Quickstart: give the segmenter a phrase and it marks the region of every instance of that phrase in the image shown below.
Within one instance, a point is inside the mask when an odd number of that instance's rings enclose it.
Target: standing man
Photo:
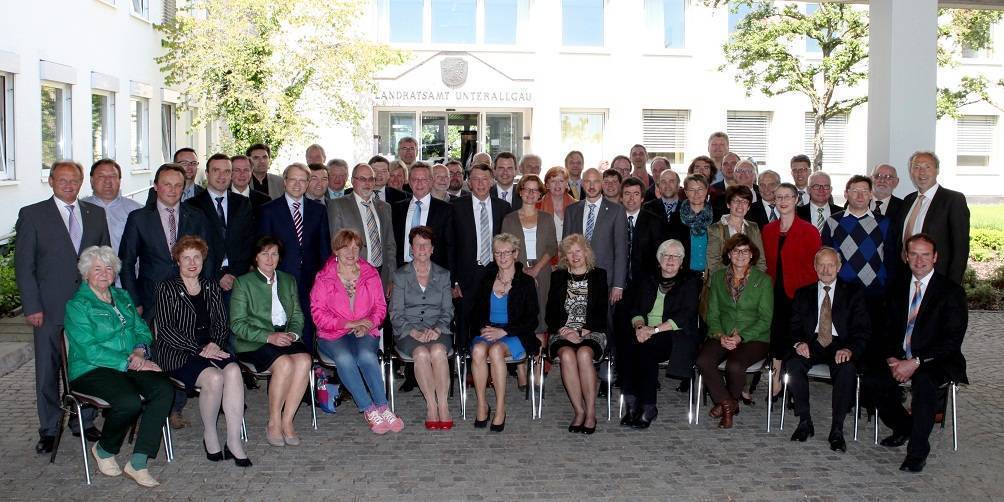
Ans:
[[[960,285],[936,270],[940,258],[938,245],[932,237],[922,232],[906,239],[905,248],[910,274],[891,289],[889,297],[890,334],[885,352],[887,369],[879,386],[879,416],[894,433],[881,441],[882,446],[897,447],[909,441],[906,457],[900,467],[901,471],[922,472],[930,449],[929,439],[938,407],[938,389],[947,382],[968,383],[961,346],[968,326],[968,310],[965,292]],[[911,413],[907,413],[902,404],[900,384],[910,381],[912,398]],[[927,168],[911,177],[917,178],[928,175]]]
[[[806,221],[815,225],[818,231],[822,232],[823,227],[827,219],[832,215],[843,210],[831,202],[832,188],[830,177],[828,174],[822,171],[818,171],[809,176],[809,204],[797,207],[796,212],[797,216]]]
[[[656,183],[655,178],[647,172],[646,167],[648,160],[648,153],[646,147],[640,144],[636,144],[631,147],[629,152],[632,169],[630,175],[635,177],[641,180],[646,189]]]
[[[519,172],[523,175],[527,175],[532,174],[540,176],[542,162],[539,156],[535,154],[530,153],[528,154],[524,154],[520,160],[519,165]]]
[[[448,190],[449,202],[452,202],[457,199],[470,195],[470,192],[464,189],[464,173],[462,164],[458,160],[452,159],[445,164],[450,174]]]
[[[873,169],[871,178],[873,186],[872,193],[872,211],[882,215],[897,223],[900,221],[903,208],[903,200],[893,194],[899,182],[897,171],[894,167],[887,164],[879,164]]]
[[[411,137],[403,137],[397,142],[397,159],[404,163],[406,170],[410,170],[411,166],[417,161],[418,151],[418,144],[415,138]]]
[[[722,166],[724,162],[725,156],[730,152],[729,136],[724,132],[719,131],[711,134],[708,140],[708,154],[714,161],[715,165],[718,169],[714,179],[710,180],[712,185],[721,181],[724,179]]]
[[[332,159],[327,163],[328,175],[328,198],[332,199],[341,197],[347,194],[346,184],[348,179],[348,166],[344,159]]]
[[[653,200],[662,196],[659,186],[658,180],[659,180],[663,171],[671,169],[671,164],[668,158],[661,156],[656,156],[651,161],[650,166],[652,178],[656,181],[648,187],[644,194],[644,200],[645,202]],[[677,193],[672,195],[676,197]]]
[[[284,195],[285,191],[283,178],[275,174],[269,173],[271,158],[271,153],[270,149],[266,144],[258,143],[249,147],[246,151],[245,155],[249,157],[252,165],[252,189],[260,192],[268,196],[272,200],[278,199]]]
[[[496,197],[510,204],[513,210],[519,210],[522,206],[521,196],[516,189],[515,179],[516,173],[516,158],[511,152],[500,152],[495,159],[495,166],[494,173],[496,182],[491,189],[491,196]]]
[[[309,294],[313,286],[315,277],[331,253],[331,241],[327,213],[324,206],[304,197],[311,171],[304,164],[295,163],[286,167],[283,174],[284,190],[282,195],[263,206],[257,234],[274,236],[282,242],[282,255],[277,269],[293,275],[296,280],[301,308],[304,314],[303,340],[308,349],[312,349],[314,326],[311,314]]]
[[[651,212],[661,217],[663,221],[667,223],[672,219],[673,215],[679,211],[679,196],[678,198],[680,180],[679,176],[676,172],[667,169],[661,172],[658,180],[658,190],[661,195],[658,199],[652,200],[644,203],[642,210],[647,212]]]
[[[934,240],[939,256],[935,266],[938,273],[944,275],[957,284],[961,284],[969,256],[970,214],[965,196],[961,193],[940,186],[937,179],[940,169],[940,159],[932,152],[919,151],[911,155],[909,163],[911,179],[918,190],[905,197],[901,223],[904,243],[911,235],[923,232]]]
[[[311,173],[308,182],[307,190],[304,195],[311,200],[326,205],[328,201],[328,188],[329,184],[328,171],[325,165],[321,163],[314,163],[307,166]]]
[[[634,280],[650,274],[655,274],[659,272],[659,266],[656,254],[658,246],[667,239],[666,230],[667,223],[662,213],[644,209],[642,193],[643,186],[640,180],[629,176],[622,184],[620,199],[625,211],[627,226],[627,242],[628,266],[626,270],[625,287],[630,292],[630,287]]]
[[[419,226],[428,226],[434,231],[435,237],[432,261],[445,268],[449,267],[449,254],[451,238],[449,233],[452,228],[452,210],[448,202],[432,197],[431,190],[432,181],[431,176],[432,171],[426,163],[419,161],[414,164],[409,172],[409,183],[413,189],[410,200],[400,201],[391,207],[394,238],[396,245],[397,263],[399,267],[413,260],[408,236],[412,228]]]
[[[191,148],[185,147],[176,151],[174,155],[174,163],[179,164],[184,169],[185,177],[185,186],[182,192],[181,201],[185,202],[205,189],[195,183],[198,173],[199,162],[195,150]],[[146,204],[148,206],[156,203],[157,197],[155,190],[152,186],[148,192]]]
[[[615,170],[620,176],[621,180],[631,176],[632,165],[630,160],[627,156],[621,155],[617,155],[611,160],[609,169]]]
[[[390,173],[389,168],[390,164],[388,160],[382,156],[377,155],[370,158],[368,164],[374,175],[374,181],[372,185],[372,194],[379,200],[392,204],[407,199],[407,195],[402,191],[387,185]],[[353,180],[353,186],[355,186],[354,178]]]
[[[322,146],[316,143],[311,145],[306,149],[305,158],[307,164],[319,164],[324,165],[326,161],[326,154]]]
[[[760,193],[760,200],[752,205],[747,215],[747,219],[756,223],[761,230],[768,223],[777,220],[780,216],[775,201],[775,191],[780,184],[780,178],[779,174],[771,170],[765,170],[760,175],[758,181],[758,185]]]
[[[613,168],[609,168],[602,173],[602,195],[609,201],[615,203],[621,203],[621,185],[624,178],[619,171]]]
[[[330,233],[333,234],[344,228],[353,229],[363,237],[363,244],[360,250],[360,258],[364,259],[379,271],[384,289],[389,293],[392,287],[391,281],[398,262],[396,251],[396,245],[391,217],[391,206],[385,201],[376,198],[376,193],[373,188],[375,181],[374,171],[368,164],[358,164],[353,168],[352,177],[353,191],[351,195],[330,201],[327,211],[327,218],[330,223]]]
[[[601,175],[597,169],[591,168],[584,173],[583,180],[584,199],[565,208],[565,215],[562,238],[575,234],[582,234],[589,242],[595,256],[597,267],[605,270],[610,287],[609,298],[611,306],[620,300],[625,286],[628,262],[627,243],[627,223],[625,209],[619,204],[604,200],[601,191]]]
[[[113,249],[118,253],[128,214],[142,206],[137,202],[120,194],[121,169],[118,163],[111,159],[100,159],[91,166],[90,173],[90,178],[93,195],[86,197],[81,201],[103,207],[110,236],[110,243]]]
[[[752,160],[748,158],[739,160],[733,167],[733,179],[736,185],[745,186],[750,189],[753,195],[753,200],[754,204],[759,202],[761,197],[759,188],[756,183],[756,166]]]
[[[581,200],[585,194],[582,188],[582,181],[581,176],[584,165],[584,158],[582,152],[573,150],[568,153],[565,157],[564,162],[565,169],[569,177],[568,181],[570,193],[574,199]]]
[[[434,198],[447,202],[450,202],[450,196],[448,192],[450,184],[450,173],[448,168],[443,164],[436,164],[431,167],[432,179],[432,188],[431,193]]]
[[[797,206],[801,207],[809,204],[809,192],[808,188],[809,182],[809,176],[811,172],[811,161],[807,155],[801,154],[793,157],[790,161],[791,174],[793,179],[793,184],[796,186],[798,199]]]
[[[39,424],[39,440],[35,448],[38,454],[51,453],[60,426],[61,410],[59,384],[59,374],[65,305],[81,286],[81,278],[77,268],[77,261],[81,251],[91,246],[107,246],[111,244],[105,213],[102,208],[77,199],[83,180],[83,168],[76,162],[65,160],[54,163],[50,170],[48,181],[54,196],[20,209],[16,227],[14,264],[16,279],[26,321],[33,329],[36,402]],[[94,410],[88,409],[81,418],[86,438],[93,442],[101,438],[100,431],[93,426]],[[81,433],[78,422],[76,434]]]
[[[231,157],[232,174],[231,185],[231,192],[247,197],[250,201],[255,222],[259,219],[261,207],[271,200],[267,195],[251,188],[252,172],[251,161],[246,155],[238,155]]]

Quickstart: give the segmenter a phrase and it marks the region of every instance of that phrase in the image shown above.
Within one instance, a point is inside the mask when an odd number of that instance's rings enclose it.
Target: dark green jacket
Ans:
[[[740,296],[738,303],[732,300],[725,278],[726,269],[721,269],[711,274],[707,314],[708,336],[714,338],[729,334],[735,328],[744,342],[759,341],[769,343],[773,308],[773,292],[770,277],[756,268],[750,270],[746,286]]]
[[[230,301],[230,327],[235,336],[235,347],[237,352],[252,352],[267,343],[267,339],[274,331],[271,317],[272,305],[271,287],[260,272],[254,270],[236,279]],[[287,331],[302,335],[304,319],[299,302],[296,281],[292,275],[276,270],[279,300],[287,316]]]
[[[110,291],[114,302],[122,316],[121,319],[112,306],[98,299],[87,283],[82,282],[77,292],[66,305],[65,332],[68,342],[68,377],[71,381],[92,370],[101,367],[123,371],[127,369],[129,356],[137,346],[149,346],[152,340],[152,336],[145,322],[136,310],[128,293],[123,289],[112,287]]]

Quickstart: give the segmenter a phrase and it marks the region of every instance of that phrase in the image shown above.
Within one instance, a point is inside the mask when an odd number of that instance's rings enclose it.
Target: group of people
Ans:
[[[145,487],[157,485],[146,464],[159,451],[161,423],[177,420],[188,396],[198,396],[206,459],[251,466],[240,437],[244,406],[242,370],[270,376],[266,441],[276,447],[301,444],[293,422],[317,360],[333,367],[373,433],[399,432],[405,424],[388,406],[378,355],[381,345],[407,362],[426,401],[426,429],[447,430],[455,426],[448,406],[451,355],[469,355],[476,405],[474,427],[505,430],[507,371],[513,365],[522,390],[529,359],[557,363],[573,413],[568,432],[591,435],[596,429],[595,400],[603,386],[596,364],[611,359],[628,409],[620,424],[644,430],[656,419],[660,362],[685,390],[696,370],[704,377],[721,428],[731,428],[742,404],[754,403],[745,370],[761,361],[789,374],[799,424],[791,439],[803,441],[814,434],[806,375],[813,364],[829,364],[834,383],[830,448],[844,452],[843,419],[852,403],[855,374],[865,372],[871,399],[893,431],[885,446],[910,445],[902,469],[920,472],[926,459],[942,383],[966,381],[960,345],[966,329],[966,299],[960,284],[968,255],[968,211],[964,195],[937,185],[938,157],[917,151],[907,166],[917,191],[902,201],[892,194],[898,183],[896,168],[880,164],[870,176],[852,176],[845,186],[846,208],[832,205],[830,178],[801,155],[791,159],[792,184],[729,151],[727,134],[711,135],[707,155],[695,158],[683,174],[639,144],[601,168],[585,168],[582,153],[574,151],[540,177],[541,159],[535,155],[476,154],[468,167],[455,160],[433,166],[417,160],[417,141],[401,138],[394,163],[379,155],[352,167],[337,158],[326,163],[323,148],[312,144],[303,163],[289,164],[280,176],[270,173],[271,150],[254,144],[242,155],[215,154],[206,160],[205,187],[199,186],[197,153],[185,147],[157,171],[145,206],[120,195],[121,167],[112,159],[99,160],[89,169],[94,196],[78,200],[85,169],[74,161],[57,162],[48,173],[53,197],[20,210],[14,261],[26,319],[35,329],[36,384],[40,425],[37,452],[51,451],[62,416],[57,380],[65,334],[69,385],[110,403],[101,432],[93,425],[94,411],[86,411],[70,428],[96,442],[90,452],[102,474],[129,476]],[[123,469],[114,459],[137,416],[140,420],[132,456]],[[900,383],[912,381],[912,414],[903,409]],[[221,409],[227,426],[224,440],[216,427]]]

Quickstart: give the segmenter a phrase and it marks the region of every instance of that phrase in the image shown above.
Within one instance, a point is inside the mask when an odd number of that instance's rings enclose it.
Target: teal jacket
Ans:
[[[726,269],[722,268],[711,275],[709,293],[707,314],[708,334],[709,338],[717,338],[730,333],[735,328],[744,342],[759,341],[769,343],[773,309],[773,291],[770,278],[763,272],[754,268],[750,270],[746,286],[740,296],[738,302],[734,302],[725,281]]]
[[[271,317],[272,301],[271,287],[261,273],[254,270],[235,279],[230,302],[230,327],[235,336],[235,347],[237,352],[252,352],[267,343],[267,339],[274,331]],[[304,318],[299,301],[296,280],[292,275],[276,270],[276,276],[279,300],[287,316],[287,331],[302,335]]]
[[[127,368],[129,355],[139,346],[149,346],[152,340],[152,336],[148,326],[136,310],[129,294],[123,289],[112,287],[110,291],[115,305],[121,314],[121,318],[112,306],[98,299],[86,282],[82,282],[77,292],[67,304],[64,324],[65,332],[68,342],[68,376],[71,381],[95,368],[108,368],[124,372]]]

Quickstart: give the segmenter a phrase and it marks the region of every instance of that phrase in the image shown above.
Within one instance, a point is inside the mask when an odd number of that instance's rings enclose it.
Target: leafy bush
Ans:
[[[1000,230],[983,228],[972,228],[970,236],[970,256],[974,261],[981,262],[991,261],[1001,255],[1004,250],[1004,230]]]
[[[1003,265],[994,270],[989,279],[989,284],[994,288],[999,291],[1004,292],[1004,265]]]
[[[989,282],[981,281],[975,288],[967,289],[967,298],[970,309],[993,310],[998,310],[1002,300],[1002,296],[1000,291],[992,286]]]
[[[0,256],[0,317],[6,317],[21,304],[20,297],[16,282],[14,269],[13,256],[13,245],[8,247],[7,252]]]

